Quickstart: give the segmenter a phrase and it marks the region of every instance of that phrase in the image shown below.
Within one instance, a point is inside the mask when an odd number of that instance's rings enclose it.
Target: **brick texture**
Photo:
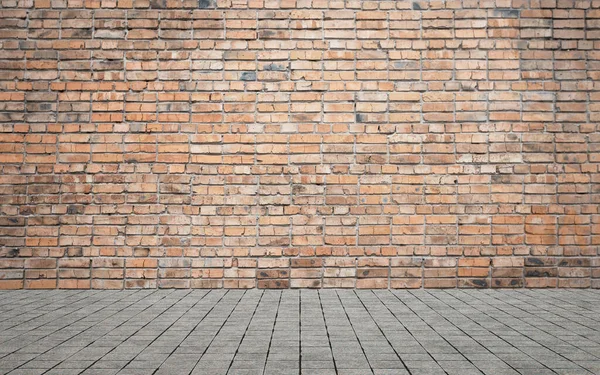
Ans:
[[[468,0],[424,1],[277,0],[0,0],[0,288],[275,288],[600,287],[600,0]]]

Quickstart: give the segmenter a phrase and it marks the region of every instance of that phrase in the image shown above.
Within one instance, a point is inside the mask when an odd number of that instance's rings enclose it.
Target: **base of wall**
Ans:
[[[269,258],[125,258],[109,257],[87,258],[16,258],[0,260],[0,289],[115,289],[148,288],[344,288],[371,289],[438,288],[600,288],[600,259],[593,257],[544,257],[317,257]]]

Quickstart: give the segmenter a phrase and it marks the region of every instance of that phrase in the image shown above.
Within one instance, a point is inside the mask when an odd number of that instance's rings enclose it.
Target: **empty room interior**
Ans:
[[[600,0],[0,0],[0,375],[600,375]]]

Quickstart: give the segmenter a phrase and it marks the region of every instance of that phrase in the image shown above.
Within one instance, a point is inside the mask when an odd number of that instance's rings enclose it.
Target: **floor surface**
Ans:
[[[202,375],[235,374],[239,375],[336,374],[358,375],[513,374],[600,374],[600,291],[592,290],[397,290],[393,291],[347,290],[170,290],[82,291],[0,291],[0,374],[173,375],[185,374]]]

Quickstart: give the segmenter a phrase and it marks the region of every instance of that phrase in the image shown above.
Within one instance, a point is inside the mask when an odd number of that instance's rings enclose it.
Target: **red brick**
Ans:
[[[215,2],[214,8],[194,10],[193,1],[157,3],[119,1],[114,9],[71,2],[67,8],[42,0],[31,10],[28,2],[7,1],[1,14],[0,91],[0,288],[432,288],[599,287],[600,214],[597,199],[600,184],[599,79],[597,44],[600,13],[588,4],[572,10],[565,2],[502,2],[494,9],[485,1],[428,3],[289,1]]]

